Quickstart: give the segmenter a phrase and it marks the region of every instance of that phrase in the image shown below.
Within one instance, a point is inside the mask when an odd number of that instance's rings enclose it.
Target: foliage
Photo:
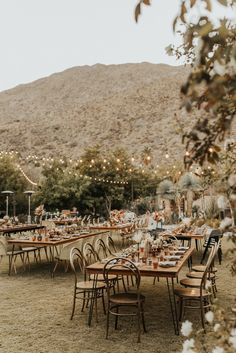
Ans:
[[[199,351],[203,352],[222,353],[231,353],[235,352],[236,346],[236,309],[235,304],[230,313],[220,308],[216,302],[212,307],[212,311],[208,311],[205,315],[207,322],[208,320],[209,327],[208,325],[207,335],[202,332],[202,330],[196,331],[192,329],[192,325],[189,321],[185,321],[182,325],[181,333],[187,338],[183,344],[183,348],[182,353],[195,353]],[[197,338],[197,341],[194,340]]]
[[[38,202],[43,202],[48,209],[60,208],[68,208],[77,207],[81,213],[91,213],[99,215],[108,215],[111,209],[118,209],[128,207],[133,200],[139,197],[155,194],[158,178],[154,177],[150,171],[142,170],[133,166],[131,160],[126,152],[121,149],[117,149],[112,152],[104,159],[102,156],[99,146],[95,146],[86,150],[77,164],[73,165],[67,160],[55,161],[51,164],[43,167],[42,173],[44,177],[41,183],[37,198]]]
[[[196,123],[191,131],[184,134],[183,139],[186,143],[187,153],[185,157],[185,162],[186,166],[190,166],[195,160],[202,165],[206,160],[211,163],[215,163],[218,159],[218,155],[220,150],[220,143],[224,138],[227,132],[229,131],[236,113],[236,27],[235,16],[233,16],[236,0],[217,0],[217,2],[228,10],[232,10],[232,18],[218,18],[215,9],[215,3],[212,7],[213,0],[183,0],[181,4],[179,13],[174,20],[173,27],[176,32],[181,32],[182,38],[182,42],[181,46],[177,48],[169,47],[167,52],[174,53],[178,58],[186,56],[186,62],[191,64],[192,68],[186,82],[181,89],[183,100],[182,104],[186,109],[189,112],[195,109],[200,110],[201,116]],[[135,9],[135,19],[137,21],[141,13],[141,5],[150,5],[150,1],[140,0]],[[184,29],[180,29],[181,24]]]
[[[25,212],[27,208],[27,199],[23,192],[23,191],[27,190],[27,183],[20,173],[16,167],[16,163],[15,159],[14,159],[9,156],[0,156],[0,171],[1,169],[0,178],[0,191],[4,191],[9,190],[15,192],[14,196],[10,196],[9,203],[9,214],[11,215],[13,214],[12,207],[15,198],[16,207],[18,213]],[[5,212],[5,195],[1,195],[0,204],[0,208],[2,212]]]

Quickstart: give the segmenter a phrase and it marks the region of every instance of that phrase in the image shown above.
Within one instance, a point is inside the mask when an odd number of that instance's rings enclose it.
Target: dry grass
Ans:
[[[48,264],[33,265],[30,272],[19,271],[17,275],[7,276],[7,261],[5,260],[1,263],[0,272],[0,291],[1,295],[0,308],[1,315],[0,322],[0,352],[7,353],[30,353],[34,352],[43,353],[60,353],[64,352],[77,353],[102,352],[107,353],[112,352],[116,353],[131,352],[148,353],[180,352],[183,338],[174,334],[168,300],[166,285],[164,279],[154,285],[151,278],[142,279],[142,291],[146,298],[146,319],[148,334],[142,334],[141,343],[137,345],[136,322],[128,319],[120,319],[119,329],[115,331],[111,325],[109,340],[105,340],[105,317],[102,312],[102,308],[99,304],[99,324],[93,321],[91,329],[86,325],[87,313],[80,313],[80,303],[78,302],[77,310],[73,320],[69,321],[72,307],[73,285],[73,273],[63,273],[61,267],[57,272],[55,278],[51,280]],[[224,259],[222,265],[218,267],[218,294],[219,302],[228,310],[232,304],[236,293],[235,281],[232,281],[229,269],[229,259]],[[194,322],[195,329],[200,327],[199,319],[197,313],[190,312],[187,317]],[[223,252],[229,246],[224,239]],[[180,277],[188,270],[184,268]],[[195,254],[194,263],[198,261]]]

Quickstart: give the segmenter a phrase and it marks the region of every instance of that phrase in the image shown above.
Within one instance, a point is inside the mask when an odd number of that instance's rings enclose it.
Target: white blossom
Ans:
[[[236,328],[233,328],[230,333],[232,337],[233,336],[236,336]]]
[[[182,323],[181,331],[182,335],[187,337],[191,334],[192,330],[192,322],[191,322],[187,320],[186,321]]]
[[[183,344],[183,348],[182,353],[195,353],[194,349],[193,351],[194,346],[194,342],[195,343],[193,338],[185,340]]]
[[[221,221],[219,228],[222,230],[224,230],[231,226],[233,222],[233,219],[228,217],[227,217]]]
[[[206,281],[205,289],[208,291],[210,291],[212,289],[212,285],[211,281]],[[207,321],[208,321],[208,320],[207,319]]]
[[[216,332],[220,329],[220,325],[218,322],[216,325],[215,323],[213,330],[214,328],[214,332]]]
[[[230,336],[229,338],[229,342],[235,349],[236,347],[236,336]]]
[[[222,347],[216,346],[212,351],[212,353],[224,353],[224,349]]]
[[[232,329],[230,333],[229,342],[235,349],[236,347],[236,329]]]
[[[225,67],[226,66],[222,65],[217,61],[215,61],[214,64],[214,69],[215,73],[221,76],[225,75],[226,72]]]
[[[231,174],[228,179],[228,183],[230,187],[235,187],[236,185],[236,174]]]
[[[141,230],[137,230],[134,234],[133,239],[136,243],[140,243],[143,237],[143,234]]]
[[[210,323],[212,323],[214,319],[214,313],[212,311],[208,311],[205,315],[206,320]]]

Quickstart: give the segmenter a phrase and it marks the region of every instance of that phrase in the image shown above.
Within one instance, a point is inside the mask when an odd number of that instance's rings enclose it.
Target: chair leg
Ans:
[[[97,292],[95,291],[93,295],[92,293],[92,297],[94,295],[95,296],[94,301],[95,309],[95,313],[96,323],[98,323],[98,318],[97,303]],[[91,300],[93,300],[92,298]]]
[[[74,292],[73,304],[71,318],[70,318],[72,321],[74,314],[75,309],[76,295],[76,289]]]
[[[83,295],[83,297],[82,302],[83,300],[82,305],[81,312],[83,312],[85,306],[86,298],[86,293],[84,290]]]
[[[200,303],[201,317],[202,326],[205,333],[205,325],[204,316],[205,314],[203,304],[202,298],[200,298]]]
[[[109,327],[109,323],[110,309],[110,305],[108,302],[107,320],[106,321],[106,339],[108,339]]]
[[[140,323],[141,319],[140,321],[141,317],[140,319],[141,310],[140,303],[139,303],[137,308],[137,312],[138,320],[137,319],[138,323],[138,338],[137,342],[140,343],[141,330]]]
[[[45,254],[47,262],[51,262],[49,260],[47,249],[47,247],[44,247]]]
[[[219,263],[221,266],[222,258],[222,250],[219,246],[218,253],[218,257]]]
[[[104,315],[106,315],[106,309],[104,296],[104,292],[102,289],[102,299],[103,307]]]
[[[42,249],[38,248],[38,260],[41,264],[42,261],[41,256],[41,250]]]
[[[64,271],[65,273],[68,272],[69,266],[69,262],[65,260],[64,265]]]
[[[116,314],[115,321],[115,330],[117,330],[118,322],[118,315],[117,316]],[[119,312],[119,308],[117,305],[116,312],[118,314]]]
[[[181,323],[183,311],[183,301],[181,297],[179,297],[179,320]]]
[[[53,278],[56,270],[58,266],[59,262],[58,260],[57,260],[51,274],[52,279]]]
[[[145,333],[147,332],[145,322],[144,314],[143,303],[141,305],[141,311],[142,319],[143,329]]]

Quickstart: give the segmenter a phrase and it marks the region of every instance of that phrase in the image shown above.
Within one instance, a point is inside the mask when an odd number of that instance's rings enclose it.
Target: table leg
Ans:
[[[168,291],[169,298],[171,311],[173,323],[174,329],[176,335],[179,335],[179,326],[177,310],[177,306],[176,299],[174,293],[174,278],[171,278],[171,285],[169,282],[169,278],[166,278]]]

